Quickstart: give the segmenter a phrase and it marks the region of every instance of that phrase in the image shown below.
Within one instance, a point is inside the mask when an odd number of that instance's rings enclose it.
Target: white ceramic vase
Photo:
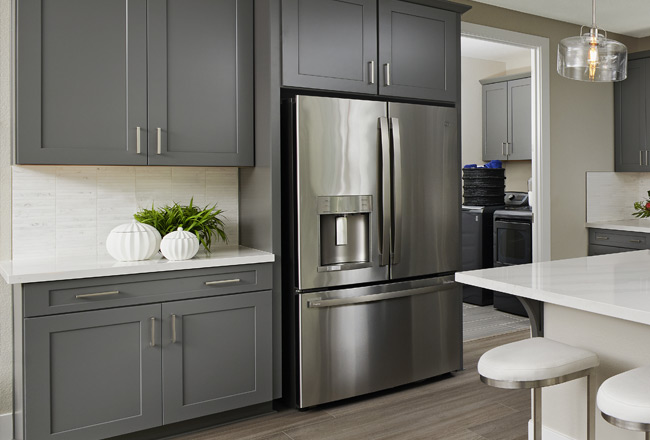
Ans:
[[[183,230],[183,228],[179,226],[178,230],[169,233],[163,237],[160,248],[163,256],[169,260],[185,260],[193,258],[197,253],[199,249],[199,241],[195,234]]]
[[[161,241],[161,235],[156,229],[149,225],[135,221],[120,225],[112,229],[107,238],[106,243],[106,247],[109,254],[118,261],[135,261],[149,259],[158,252]]]

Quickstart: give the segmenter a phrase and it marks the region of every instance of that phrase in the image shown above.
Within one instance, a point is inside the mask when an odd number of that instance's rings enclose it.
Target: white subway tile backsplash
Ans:
[[[650,173],[593,172],[587,172],[587,222],[611,221],[633,219],[632,215],[634,211],[633,202],[647,199],[650,188]]]
[[[202,207],[215,204],[225,211],[226,227],[230,244],[238,244],[238,168],[192,167],[133,167],[121,166],[107,167],[57,166],[14,166],[12,171],[13,211],[13,258],[18,260],[41,256],[106,255],[105,242],[108,233],[117,225],[131,221],[135,212],[142,208],[160,207],[175,202],[187,204],[193,196],[195,205]]]

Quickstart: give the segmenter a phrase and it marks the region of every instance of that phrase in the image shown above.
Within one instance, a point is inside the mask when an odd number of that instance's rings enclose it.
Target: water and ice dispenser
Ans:
[[[326,196],[318,197],[320,260],[318,271],[344,270],[370,266],[371,262],[371,246],[370,235],[371,227],[372,195],[356,195],[354,196]]]

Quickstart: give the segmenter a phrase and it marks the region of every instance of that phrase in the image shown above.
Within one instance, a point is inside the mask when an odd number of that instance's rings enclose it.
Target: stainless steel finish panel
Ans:
[[[379,139],[378,118],[386,116],[386,103],[304,96],[298,96],[296,100],[296,165],[297,207],[298,289],[306,289],[386,280],[388,276],[387,267],[379,267],[379,243],[378,213],[376,209],[370,213],[369,242],[371,267],[356,268],[351,270],[319,271],[320,253],[319,196],[369,196],[378,201],[378,161]]]
[[[295,301],[299,301],[299,388],[298,403],[300,407],[307,407],[393,387],[442,374],[462,368],[462,297],[459,285],[453,283],[453,276],[384,285],[296,295]]]
[[[321,240],[320,242],[321,252],[319,269],[323,269],[327,270],[327,266],[354,263],[369,263],[369,214],[350,214],[345,217],[336,215],[324,215],[320,217],[320,232]],[[339,229],[340,220],[344,220],[346,225],[345,230],[345,243],[340,245],[338,240],[341,240]]]
[[[395,279],[456,271],[460,269],[460,216],[461,210],[460,199],[461,171],[457,137],[457,109],[408,104],[389,103],[389,117],[399,119],[401,152],[401,172],[401,188],[394,186],[395,198],[401,198],[402,210],[401,228],[393,233],[401,238],[401,254],[399,263],[391,266],[391,278]]]

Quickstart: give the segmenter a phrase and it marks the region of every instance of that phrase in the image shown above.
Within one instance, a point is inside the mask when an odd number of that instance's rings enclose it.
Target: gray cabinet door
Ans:
[[[483,161],[497,160],[507,160],[506,149],[506,144],[508,141],[508,89],[507,82],[500,82],[491,84],[483,85],[482,90],[483,97],[482,101],[483,113]]]
[[[629,61],[627,77],[624,81],[615,83],[615,171],[650,171],[648,164],[648,149],[647,132],[649,125],[650,112],[645,111],[648,100],[650,73],[648,69],[648,60],[644,59]]]
[[[163,419],[166,424],[272,400],[271,329],[271,291],[250,293],[167,303],[162,305],[163,327]]]
[[[377,67],[377,29],[376,0],[282,0],[282,59],[283,67],[282,80],[283,86],[373,94],[377,93],[376,75]]]
[[[458,22],[460,17],[456,13],[398,0],[379,0],[379,95],[441,101],[455,101],[457,92],[457,54],[459,42]]]
[[[146,80],[146,0],[59,0],[55,1],[17,0],[16,123],[17,164],[86,164],[143,165],[147,164],[146,151],[147,97]],[[137,154],[137,127],[141,127],[142,154]]]
[[[531,105],[531,87],[530,78],[524,78],[518,80],[508,81],[508,148],[508,160],[531,160],[532,156]]]
[[[161,425],[161,386],[160,304],[150,305],[25,319],[24,330],[25,438],[34,439],[82,440],[110,437]]]
[[[149,116],[148,156],[150,165],[243,166],[252,166],[254,161],[254,131],[253,0],[148,0],[148,88]]]

